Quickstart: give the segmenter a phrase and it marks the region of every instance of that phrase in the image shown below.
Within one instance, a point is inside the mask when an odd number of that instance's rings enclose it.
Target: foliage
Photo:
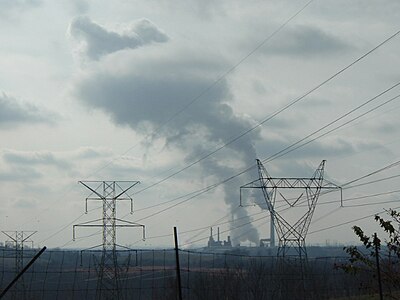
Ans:
[[[374,219],[385,233],[385,238],[383,241],[378,237],[376,233],[369,237],[359,226],[353,226],[353,230],[363,245],[362,250],[355,246],[345,247],[344,250],[350,255],[349,262],[344,264],[338,265],[336,267],[343,270],[348,273],[357,274],[368,274],[372,275],[372,280],[376,281],[377,267],[377,260],[379,262],[381,279],[387,291],[390,295],[392,291],[400,289],[400,269],[399,265],[400,259],[400,236],[399,232],[400,220],[400,212],[390,209],[387,213],[387,219],[375,214]],[[378,253],[378,260],[375,254]]]

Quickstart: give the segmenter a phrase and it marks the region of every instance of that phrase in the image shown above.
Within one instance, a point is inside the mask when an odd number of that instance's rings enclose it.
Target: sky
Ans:
[[[145,225],[147,238],[143,240],[140,228],[121,228],[117,234],[118,244],[133,248],[152,247],[173,247],[173,227],[177,225],[181,247],[194,248],[206,245],[210,227],[220,228],[221,240],[231,236],[234,244],[257,245],[260,238],[269,238],[269,216],[260,190],[243,195],[243,206],[239,207],[241,186],[258,178],[255,159],[261,159],[272,177],[310,177],[322,160],[326,160],[325,178],[343,188],[343,207],[339,191],[321,195],[307,235],[307,243],[315,245],[356,243],[351,227],[357,225],[372,233],[378,230],[372,215],[400,206],[398,167],[400,138],[399,131],[400,94],[399,55],[400,37],[399,2],[395,0],[371,1],[318,0],[310,1],[219,1],[181,0],[171,1],[35,0],[0,0],[0,189],[1,193],[0,228],[4,231],[38,231],[32,238],[36,245],[66,248],[87,248],[101,243],[101,231],[92,228],[76,227],[76,241],[72,240],[73,225],[102,218],[101,202],[90,201],[85,214],[85,200],[91,192],[78,181],[141,181],[128,192],[135,202],[133,215],[126,200],[117,205],[117,218]],[[306,208],[286,209],[281,201],[275,208],[290,222],[295,222]],[[290,197],[297,198],[301,191],[294,191]]]

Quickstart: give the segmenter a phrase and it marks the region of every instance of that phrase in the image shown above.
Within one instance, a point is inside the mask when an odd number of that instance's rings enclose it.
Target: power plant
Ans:
[[[230,236],[227,236],[227,240],[221,241],[220,238],[220,231],[218,226],[217,231],[217,240],[214,239],[213,234],[213,229],[211,226],[210,231],[210,235],[207,246],[210,248],[218,248],[216,247],[231,248],[232,246],[232,244]]]

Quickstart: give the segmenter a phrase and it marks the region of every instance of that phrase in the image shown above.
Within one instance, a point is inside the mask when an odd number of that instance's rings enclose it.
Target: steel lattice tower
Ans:
[[[102,246],[102,253],[99,265],[96,295],[96,299],[121,299],[120,278],[120,270],[117,259],[117,246],[127,248],[117,244],[116,232],[117,227],[142,227],[143,231],[143,240],[145,237],[145,226],[143,225],[117,218],[116,210],[118,201],[130,200],[131,214],[133,213],[133,199],[126,193],[132,188],[140,182],[138,181],[80,181],[80,183],[92,192],[86,199],[85,210],[87,213],[88,203],[89,200],[102,201],[102,218],[75,225],[73,227],[73,239],[75,239],[75,227],[102,227],[102,244],[89,248],[91,249]],[[94,223],[101,221],[101,224]]]
[[[324,174],[325,160],[322,161],[311,178],[272,178],[268,173],[260,160],[257,160],[259,178],[241,187],[240,189],[261,189],[268,209],[271,216],[271,221],[274,225],[279,239],[278,256],[283,257],[290,255],[289,250],[294,248],[296,257],[306,258],[307,256],[305,241],[306,237],[315,209],[321,190],[326,189],[341,189],[340,187],[324,179]],[[298,207],[302,204],[306,203],[306,210],[299,219],[291,223],[285,219],[282,215],[275,210],[275,204],[277,196],[290,207]],[[282,193],[284,189],[298,190],[302,192],[297,198],[291,199],[287,199]],[[274,232],[271,232],[271,237],[274,236]]]
[[[2,233],[6,235],[14,244],[15,250],[15,275],[18,275],[24,266],[24,246],[27,242],[32,243],[32,249],[33,247],[33,241],[27,240],[38,231],[2,231]],[[14,293],[12,298],[17,299],[21,297],[25,298],[24,290],[25,290],[24,282],[22,276],[16,285],[15,289],[15,293]],[[22,294],[18,293],[22,291]]]

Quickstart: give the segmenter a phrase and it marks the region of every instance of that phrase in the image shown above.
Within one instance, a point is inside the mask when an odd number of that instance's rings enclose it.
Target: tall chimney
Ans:
[[[217,239],[219,243],[220,240],[220,231],[218,226],[217,231]]]
[[[275,228],[274,224],[275,222],[273,213],[270,213],[270,247],[275,247]]]

